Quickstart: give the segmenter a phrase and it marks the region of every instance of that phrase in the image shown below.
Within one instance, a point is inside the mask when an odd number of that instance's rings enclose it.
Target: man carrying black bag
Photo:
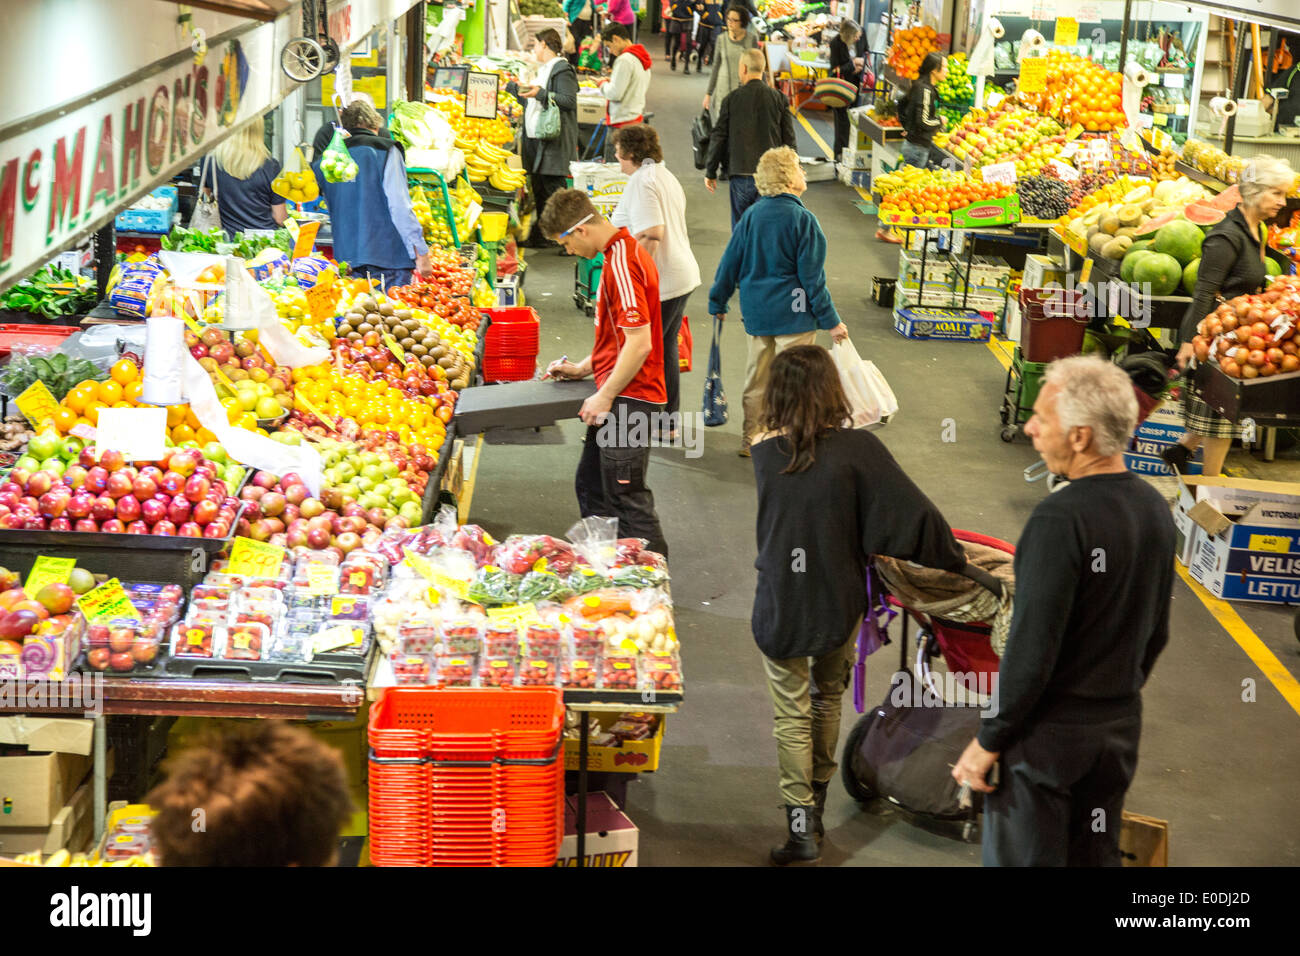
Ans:
[[[1038,504],[1018,541],[1015,557],[1015,613],[1000,664],[997,713],[984,718],[978,735],[967,747],[951,773],[958,784],[984,793],[983,863],[987,866],[1118,866],[1123,799],[1135,773],[1141,726],[1141,690],[1168,638],[1175,532],[1167,503],[1154,489],[1126,469],[1123,457],[1139,412],[1131,380],[1120,368],[1101,359],[1077,356],[1051,363],[1026,431],[1051,472],[1068,478],[1070,483]],[[1001,783],[994,789],[985,777],[1001,757]]]
[[[705,170],[707,163],[707,158],[712,130],[712,122],[708,111],[704,110],[692,123],[691,131],[693,147],[693,159],[696,170]]]

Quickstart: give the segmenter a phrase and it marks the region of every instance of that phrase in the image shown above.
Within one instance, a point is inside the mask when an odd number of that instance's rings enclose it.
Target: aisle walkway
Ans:
[[[661,770],[629,787],[629,813],[641,831],[641,865],[760,865],[781,827],[771,712],[760,660],[748,627],[754,584],[754,496],[751,463],[738,457],[739,421],[707,433],[701,458],[663,449],[654,453],[650,481],[672,550],[673,589],[688,685],[686,709],[668,723]],[[1173,861],[1180,865],[1300,863],[1300,832],[1292,790],[1300,760],[1296,712],[1184,583],[1178,583],[1174,601],[1175,635],[1148,689],[1141,765],[1129,799],[1130,809],[1171,820]],[[833,297],[859,349],[880,364],[897,393],[903,412],[881,435],[904,468],[944,511],[952,525],[1014,540],[1045,489],[1021,481],[1021,471],[1037,457],[1027,443],[1004,444],[998,438],[997,412],[1004,370],[984,344],[907,342],[891,331],[889,314],[869,300],[871,276],[895,274],[897,249],[872,240],[875,222],[852,205],[856,192],[830,181],[813,185],[805,198],[829,238],[828,276]],[[495,533],[524,530],[563,533],[578,516],[571,489],[583,427],[577,422],[485,445],[471,516]],[[668,162],[687,190],[689,234],[706,283],[688,303],[696,334],[696,371],[683,378],[683,408],[693,408],[702,390],[709,331],[706,310],[707,287],[729,235],[727,198],[708,194],[690,160],[689,126],[703,95],[706,79],[669,72],[654,37],[647,47],[656,55],[650,99]],[[978,865],[978,850],[910,826],[886,807],[859,810],[836,781],[829,797],[823,865]],[[532,256],[525,291],[543,317],[542,359],[587,354],[592,326],[572,305],[573,260],[547,253]],[[1262,642],[1294,673],[1300,673],[1300,654],[1285,610],[1258,608],[1241,613]],[[724,381],[735,404],[743,386],[744,332],[737,320],[724,331]],[[882,700],[897,659],[888,648],[870,661],[867,700]],[[797,123],[801,154],[818,155],[818,146]],[[1242,703],[1242,681],[1257,683],[1257,703]],[[830,124],[813,115],[809,120],[827,142]],[[846,700],[843,732],[857,717]]]

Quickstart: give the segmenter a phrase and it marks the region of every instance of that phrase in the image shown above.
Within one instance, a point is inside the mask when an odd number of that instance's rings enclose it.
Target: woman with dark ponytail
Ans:
[[[902,149],[902,156],[905,164],[926,169],[934,155],[933,135],[943,129],[943,121],[937,110],[938,97],[935,86],[947,77],[946,57],[935,50],[925,55],[921,65],[918,78],[912,85],[904,101],[901,112],[901,123],[906,133],[906,139]]]

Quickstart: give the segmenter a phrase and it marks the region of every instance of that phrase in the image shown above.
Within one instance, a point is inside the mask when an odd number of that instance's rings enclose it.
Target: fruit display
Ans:
[[[1056,219],[1068,213],[1070,207],[1071,185],[1061,180],[1046,176],[1028,176],[1018,180],[1016,186],[1022,214],[1038,219]]]
[[[1106,132],[1128,126],[1122,107],[1122,74],[1108,70],[1091,60],[1054,48],[1047,54],[1046,91],[1039,93],[1020,93],[1020,98],[1039,112],[1057,118],[1064,124],[1080,123],[1085,130]]]
[[[513,192],[525,184],[527,175],[523,170],[510,167],[508,161],[514,154],[482,140],[473,143],[457,139],[456,146],[466,154],[466,174],[471,183],[489,182],[492,187],[502,191]]]
[[[994,110],[973,110],[949,133],[936,135],[934,144],[951,152],[958,160],[967,161],[976,167],[1001,162],[1015,162],[1018,175],[1032,175],[1042,170],[1049,160],[1059,154],[1065,142],[1064,130],[1054,119],[1014,105],[1007,98]]]
[[[319,198],[319,187],[313,171],[308,167],[297,171],[284,170],[272,181],[271,188],[274,193],[287,199],[292,203],[301,204],[311,202]]]
[[[944,214],[967,206],[979,200],[1004,198],[1014,192],[1013,186],[1006,184],[968,181],[946,186],[932,185],[914,189],[906,189],[892,193],[884,198],[880,207],[881,218],[892,215]]]
[[[1162,150],[1152,161],[1152,178],[1157,181],[1174,180],[1178,179],[1181,174],[1174,168],[1179,155],[1172,150],[1167,148]]]
[[[1300,371],[1300,345],[1296,340],[1297,322],[1300,318],[1300,281],[1294,276],[1279,276],[1272,279],[1264,293],[1238,296],[1223,302],[1214,311],[1199,322],[1192,344],[1197,360],[1215,362],[1225,374],[1235,378],[1250,379]]]
[[[468,239],[473,225],[469,218],[471,205],[482,206],[481,197],[464,179],[458,179],[448,190],[456,232],[455,241],[449,226],[445,202],[440,189],[431,188],[423,192],[423,212],[426,218],[421,220],[422,227],[426,229],[426,238],[434,244],[449,248]]]
[[[76,592],[67,584],[50,582],[30,595],[13,572],[0,568],[0,649],[0,678],[59,680],[71,671],[80,649],[85,623],[75,607]]]
[[[48,450],[52,453],[33,472],[21,458],[0,488],[0,528],[9,529],[145,534],[223,539],[230,534],[238,517],[239,501],[232,496],[236,487],[220,476],[243,479],[242,466],[210,460],[195,448],[176,448],[159,461],[129,464],[121,452],[108,450],[97,456],[93,448],[83,447],[73,455],[75,438],[60,440],[50,433],[35,438],[28,459]]]
[[[449,388],[433,396],[409,397],[403,392],[411,386],[393,384],[399,377],[395,371],[375,373],[363,359],[340,371],[332,362],[295,371],[303,373],[295,388],[295,408],[282,429],[295,430],[320,438],[333,432],[347,440],[355,440],[372,431],[397,434],[397,440],[408,446],[421,445],[436,453],[445,439],[446,423],[452,418],[456,393]],[[318,419],[318,413],[327,416],[328,422]]]
[[[918,79],[921,63],[927,53],[938,50],[938,40],[936,31],[928,26],[922,25],[906,29],[896,31],[888,51],[887,62],[900,76],[913,80]]]
[[[867,114],[877,125],[884,127],[901,128],[901,122],[898,115],[897,105],[890,98],[880,97],[868,109]]]
[[[967,69],[967,57],[965,53],[958,52],[947,57],[947,77],[935,88],[941,104],[960,107],[969,105],[973,102],[974,87]]]
[[[15,354],[0,374],[0,387],[6,395],[17,396],[39,381],[45,385],[56,400],[61,400],[74,386],[89,381],[99,382],[108,376],[92,363],[84,359],[69,360],[68,356],[59,351],[48,355],[31,354],[27,355]]]
[[[513,141],[514,133],[510,120],[499,111],[497,117],[492,119],[479,119],[466,117],[463,97],[450,90],[443,89],[433,91],[442,98],[430,104],[435,109],[441,112],[462,142],[473,143],[483,140],[494,146],[503,146]]]
[[[565,15],[563,9],[556,0],[520,0],[519,6],[521,15],[526,16],[539,16],[551,18],[557,18]]]
[[[51,263],[0,294],[0,309],[32,313],[47,318],[66,315],[83,314],[94,308],[98,301],[98,290],[93,280]]]
[[[372,372],[382,372],[394,365],[393,384],[402,378],[415,378],[417,390],[407,395],[432,395],[441,390],[432,384],[425,388],[420,381],[446,382],[457,391],[467,387],[472,376],[479,313],[475,308],[472,327],[464,316],[465,309],[473,309],[464,297],[451,294],[444,285],[433,283],[393,288],[390,296],[360,296],[339,320],[336,350],[347,348],[346,358],[354,363],[365,357]],[[364,352],[359,358],[350,353],[359,348]],[[456,320],[467,321],[462,328]]]
[[[1210,200],[1204,187],[1185,179],[1158,182],[1154,188],[1148,183],[1138,183],[1127,177],[1122,177],[1097,189],[1082,199],[1073,209],[1059,220],[1067,233],[1078,241],[1090,243],[1097,254],[1102,254],[1098,237],[1126,237],[1134,241],[1157,229],[1165,222],[1176,217],[1182,218],[1190,206],[1191,218],[1218,221],[1220,211],[1212,204],[1224,202],[1223,196]],[[1116,247],[1112,247],[1112,253],[1121,251]],[[1122,258],[1122,254],[1110,258]]]

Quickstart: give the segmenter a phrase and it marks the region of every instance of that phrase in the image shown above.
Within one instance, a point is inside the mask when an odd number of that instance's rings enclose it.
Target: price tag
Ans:
[[[1084,130],[1083,126],[1078,123],[1074,123],[1070,128],[1066,135],[1067,141],[1072,141],[1077,140]]]
[[[1033,93],[1044,92],[1046,88],[1046,81],[1047,59],[1043,57],[1030,57],[1021,61],[1017,90],[1022,93]]]
[[[1051,165],[1057,172],[1059,177],[1064,181],[1069,182],[1078,180],[1080,176],[1079,172],[1067,163],[1062,162],[1056,158],[1049,161]]]
[[[1252,551],[1263,551],[1277,553],[1288,553],[1290,549],[1290,539],[1286,536],[1280,536],[1252,534],[1249,538],[1248,549]]]
[[[334,625],[323,629],[313,639],[312,648],[314,653],[321,653],[349,646],[358,646],[363,642],[364,634],[361,629],[346,625]]]
[[[220,366],[215,366],[213,370],[215,373],[219,381],[228,388],[233,389],[235,388],[234,382],[223,372]]]
[[[118,579],[114,578],[78,597],[77,603],[86,619],[93,623],[99,621],[109,621],[117,619],[140,621],[140,617]]]
[[[1167,133],[1161,130],[1153,130],[1151,139],[1152,145],[1161,150],[1172,149],[1174,144],[1172,137]]]
[[[317,418],[328,428],[333,431],[338,431],[337,425],[331,417],[317,408],[301,391],[297,391],[294,396],[295,401],[300,401],[303,405],[305,410]]]
[[[313,318],[318,321],[333,317],[335,313],[335,305],[333,289],[323,287],[319,284],[306,290],[305,294],[310,312]]]
[[[467,78],[465,106],[465,114],[466,118],[495,119],[498,111],[498,91],[500,78],[498,74],[470,71]]]
[[[311,255],[315,241],[321,225],[319,221],[312,220],[298,224],[297,234],[291,257],[292,260]]]
[[[335,596],[331,603],[331,617],[342,617],[354,613],[358,599],[356,596]]]
[[[540,618],[533,603],[488,609],[486,613],[489,620],[497,623],[511,624],[517,627],[525,627],[540,623]]]
[[[233,545],[228,568],[228,573],[239,576],[256,577],[278,577],[285,554],[284,548],[244,537],[237,537]]]
[[[995,183],[1014,184],[1017,180],[1017,172],[1014,162],[1005,162],[988,165],[982,168],[981,172],[983,179],[986,183]]]
[[[1085,285],[1089,280],[1093,262],[1092,258],[1089,257],[1084,260],[1080,273],[1079,285]]]
[[[87,424],[83,423],[77,425],[70,429],[69,434],[82,439],[88,442],[94,442],[96,435],[96,428]]]
[[[309,596],[320,596],[336,594],[338,590],[339,568],[324,564],[312,563],[307,565],[308,591]]]
[[[461,599],[468,599],[469,582],[448,575],[435,569],[426,558],[406,548],[405,553],[405,563],[428,581],[439,593],[450,593]]]
[[[1073,47],[1078,44],[1079,20],[1073,17],[1057,17],[1055,23],[1054,44],[1059,47]]]
[[[1102,19],[1099,5],[1092,3],[1078,5],[1075,18],[1078,23],[1101,23]]]
[[[95,446],[97,454],[109,449],[120,451],[128,461],[158,461],[167,455],[166,438],[167,409],[159,407],[142,407],[138,408],[101,408],[97,422]]]
[[[44,585],[52,583],[66,584],[69,576],[76,563],[76,559],[45,556],[38,556],[24,586],[25,593],[34,598]]]
[[[1152,121],[1155,126],[1164,127],[1168,125],[1168,118],[1167,114],[1161,113],[1153,114]]]
[[[21,412],[35,428],[39,428],[42,422],[54,415],[59,408],[59,404],[43,381],[38,380],[26,389],[15,399],[15,403]]]
[[[404,368],[408,367],[408,362],[404,350],[398,341],[390,334],[386,332],[382,334],[382,340]]]

